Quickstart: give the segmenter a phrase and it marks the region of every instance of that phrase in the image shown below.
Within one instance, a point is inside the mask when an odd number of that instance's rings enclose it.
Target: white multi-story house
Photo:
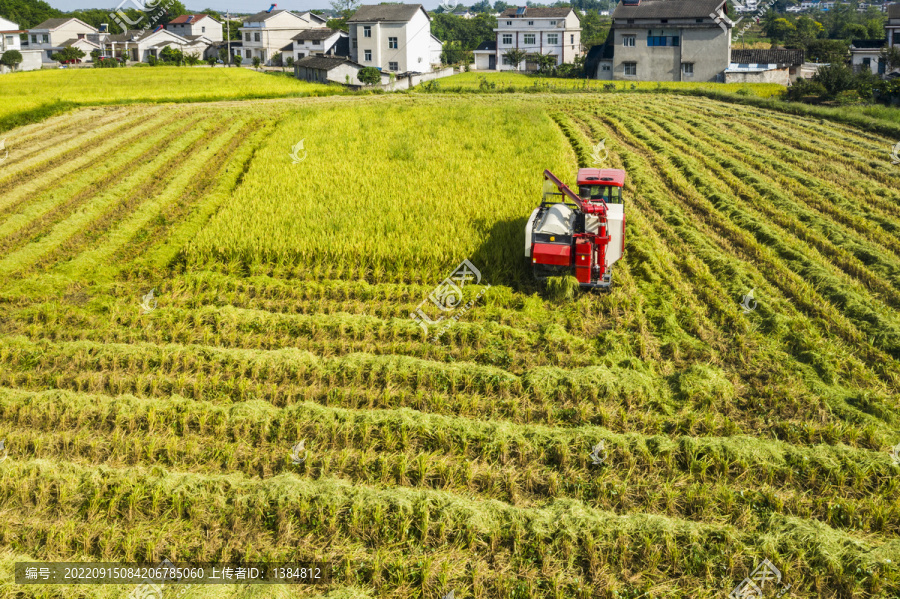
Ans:
[[[284,48],[293,43],[293,38],[303,31],[315,28],[322,28],[327,23],[326,19],[310,12],[297,14],[286,10],[277,10],[271,9],[243,19],[243,26],[239,28],[242,42],[240,46],[233,49],[234,53],[242,56],[246,63],[257,57],[264,64],[271,65],[271,59],[273,55],[284,52]]]
[[[374,67],[380,70],[399,73],[429,72],[440,63],[442,44],[431,32],[431,19],[421,4],[387,4],[383,5],[362,5],[348,20],[351,60],[366,67]]]
[[[41,51],[42,63],[55,63],[51,56],[66,47],[74,46],[85,52],[85,61],[91,61],[90,51],[102,49],[98,37],[99,33],[97,29],[76,18],[56,18],[47,20],[28,30],[28,49]]]
[[[212,42],[219,42],[223,41],[222,23],[206,14],[192,14],[188,15],[182,15],[169,22],[164,28],[184,38],[191,36],[203,36]]]
[[[518,65],[510,64],[505,55],[509,50],[517,49],[531,55],[542,54],[555,56],[557,65],[574,62],[575,58],[583,53],[580,22],[576,12],[571,8],[512,7],[505,10],[498,18],[498,26],[494,31],[497,37],[494,44],[487,43],[474,52],[476,69],[519,70],[536,70],[537,64],[527,59]]]
[[[319,55],[349,57],[349,34],[342,31],[328,28],[315,28],[305,30],[294,36],[292,43],[287,46],[282,50],[285,57],[292,56],[297,60],[307,57]]]
[[[23,71],[40,69],[42,64],[41,55],[41,51],[31,51],[22,48],[20,36],[27,32],[19,28],[18,24],[9,20],[0,17],[0,57],[7,51],[12,50],[19,51],[22,56],[22,62],[17,66],[16,70]],[[10,68],[0,65],[0,73],[8,72]]]

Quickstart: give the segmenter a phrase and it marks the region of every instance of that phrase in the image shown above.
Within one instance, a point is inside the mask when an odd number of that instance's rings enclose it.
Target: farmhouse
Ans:
[[[90,25],[76,18],[56,18],[47,20],[28,30],[28,37],[29,41],[27,49],[40,51],[42,63],[55,63],[51,56],[69,46],[74,46],[85,52],[85,61],[90,61],[90,51],[102,49],[98,30]]]
[[[169,22],[165,27],[169,31],[175,33],[184,38],[188,38],[198,36],[203,36],[211,42],[219,42],[223,41],[222,23],[206,14],[191,14],[189,15],[182,15]]]
[[[161,53],[167,46],[181,51],[186,55],[192,54],[201,59],[212,42],[204,36],[189,36],[183,37],[165,29],[161,26],[152,31],[132,30],[122,34],[111,35],[105,40],[104,49],[104,56],[120,58],[125,56],[132,62],[148,62],[150,57],[159,58]]]
[[[431,34],[431,19],[421,4],[399,4],[395,5],[362,5],[348,20],[351,59],[359,64],[393,72],[427,72],[440,64],[442,42]]]
[[[522,51],[529,55],[542,54],[555,56],[557,65],[574,62],[575,58],[583,53],[581,42],[581,30],[579,18],[572,8],[541,8],[525,6],[508,8],[498,18],[498,26],[494,31],[497,38],[491,42],[485,42],[475,50],[475,69],[520,70],[523,64],[512,65],[505,56],[506,52],[513,49]],[[525,71],[537,70],[537,63],[527,59],[523,61]]]
[[[294,64],[295,78],[316,83],[326,83],[330,82],[360,84],[357,78],[358,71],[364,67],[345,57],[333,56],[304,57]]]
[[[732,21],[728,17],[726,0],[623,0],[616,8],[612,16],[613,23],[605,44],[612,48],[597,52],[604,57],[612,54],[611,58],[596,61],[595,78],[611,80],[658,81],[725,81],[725,72],[730,63]]]
[[[310,12],[298,14],[285,10],[275,10],[271,7],[268,11],[264,11],[244,19],[243,26],[239,28],[242,40],[242,45],[234,49],[235,54],[240,53],[244,60],[248,61],[258,57],[263,64],[271,65],[272,56],[283,52],[285,47],[291,45],[294,37],[304,31],[315,28],[323,28],[327,20]]]
[[[885,26],[885,29],[888,47],[900,46],[900,4],[892,4],[887,7],[887,18]]]
[[[7,51],[12,50],[19,51],[22,56],[22,61],[15,69],[19,71],[24,71],[40,69],[42,64],[41,52],[32,50],[23,50],[21,46],[20,37],[26,31],[20,29],[17,23],[11,21],[0,17],[0,57]],[[0,74],[11,71],[8,67],[0,65]]]
[[[870,70],[873,74],[884,75],[887,70],[887,65],[882,58],[881,53],[886,43],[886,39],[876,39],[874,40],[864,39],[862,40],[852,40],[850,47],[851,61],[851,66],[854,71],[858,72],[864,69]]]
[[[335,56],[349,57],[349,35],[343,31],[327,28],[306,29],[294,36],[291,43],[281,49],[285,56],[292,56],[297,60],[319,54]]]
[[[801,69],[804,62],[804,50],[769,49],[765,50],[744,50],[732,49],[729,66],[725,71],[725,83],[775,83],[787,86],[799,78]]]

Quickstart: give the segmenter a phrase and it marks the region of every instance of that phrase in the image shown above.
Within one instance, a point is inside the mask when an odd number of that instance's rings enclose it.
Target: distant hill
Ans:
[[[58,18],[64,16],[64,12],[54,8],[42,0],[0,0],[0,16],[10,20],[16,23],[21,27],[26,29],[33,27],[47,19],[52,18]]]

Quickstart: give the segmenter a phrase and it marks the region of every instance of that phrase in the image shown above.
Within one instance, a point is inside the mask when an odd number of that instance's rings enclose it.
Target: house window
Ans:
[[[396,37],[389,37],[388,40],[390,49],[397,49],[398,47],[398,38]]]
[[[52,59],[52,56],[54,52],[51,50],[46,52],[47,56],[48,59]]]
[[[251,58],[251,52],[250,50],[246,50],[245,53],[245,58]]]
[[[525,34],[524,37],[524,44],[527,45],[534,45],[535,43],[536,36],[533,34]]]
[[[512,34],[503,34],[502,39],[502,44],[507,45],[511,45],[513,42],[513,38]]]
[[[626,76],[636,76],[637,73],[636,68],[638,63],[632,62],[623,62],[624,74]]]
[[[534,25],[534,21],[528,21],[528,26],[532,26]]]
[[[668,23],[668,19],[661,19],[661,23]]]
[[[636,36],[634,35],[624,35],[623,38],[623,46],[629,47],[633,47],[635,46]]]
[[[321,45],[322,42],[318,40],[313,40],[312,43],[312,45],[316,46]]]
[[[647,45],[651,47],[679,46],[679,36],[652,36],[648,35],[647,41]]]
[[[398,71],[399,67],[398,62],[389,62],[388,70],[393,71]]]
[[[42,37],[42,43],[49,43],[49,34],[43,34]]]
[[[696,18],[695,21],[697,23],[703,23],[703,19],[701,18]]]
[[[371,62],[372,58],[372,54],[371,50],[365,50],[364,53],[364,58],[365,62]]]
[[[559,42],[559,35],[557,34],[548,34],[547,37],[547,43],[550,45],[557,45]]]
[[[364,26],[363,29],[364,37],[367,38],[371,38],[371,26]]]
[[[506,25],[508,26],[512,26],[512,21],[506,21]]]
[[[306,42],[303,40],[297,40],[298,45],[302,45]]]
[[[634,24],[635,22],[635,20],[633,19],[627,19],[627,24]]]
[[[553,20],[550,21],[550,26],[555,26],[557,25],[557,21]]]
[[[37,35],[32,35],[31,38],[32,43],[37,44],[38,42]]]
[[[502,65],[507,65],[507,66],[511,65],[511,63],[506,55],[502,55],[502,62],[501,60]]]
[[[202,27],[201,28],[201,33],[205,33],[205,26],[204,26]]]
[[[688,76],[693,76],[694,72],[694,63],[682,63],[682,71],[683,75]]]
[[[260,42],[260,33],[256,32],[254,34],[254,41],[256,42]]]
[[[251,34],[249,33],[245,33],[245,40],[246,42],[250,42],[251,40]]]
[[[358,46],[358,41],[355,37],[353,40],[353,47],[355,50]]]
[[[574,34],[571,34],[570,37],[570,43],[573,44],[574,44]]]
[[[305,57],[305,53],[299,53],[298,52],[297,57],[298,60],[303,58]]]
[[[610,65],[606,64],[605,64],[603,65],[602,66],[602,70],[605,71],[610,71]]]

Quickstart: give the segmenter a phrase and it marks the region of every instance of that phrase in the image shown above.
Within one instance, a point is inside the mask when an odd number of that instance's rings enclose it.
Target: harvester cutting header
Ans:
[[[541,205],[532,212],[526,226],[525,254],[530,260],[535,278],[542,281],[551,276],[562,276],[574,273],[582,288],[608,288],[612,285],[611,267],[624,254],[625,219],[621,193],[625,178],[625,171],[617,169],[582,168],[578,172],[577,179],[579,191],[577,195],[548,170],[544,171],[544,181]]]

